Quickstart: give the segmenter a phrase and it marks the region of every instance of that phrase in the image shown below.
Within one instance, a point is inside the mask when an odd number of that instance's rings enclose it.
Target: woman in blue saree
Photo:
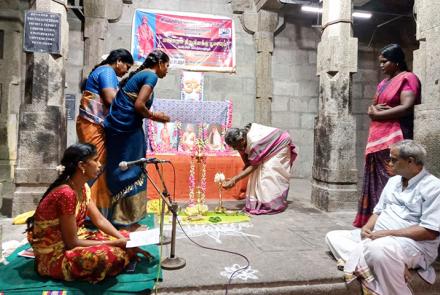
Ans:
[[[121,161],[132,161],[146,156],[146,141],[142,126],[144,118],[160,122],[169,122],[169,117],[161,112],[153,112],[149,110],[153,102],[154,96],[154,88],[158,79],[166,76],[169,65],[169,58],[167,54],[159,50],[154,50],[147,57],[143,64],[127,78],[120,83],[120,88],[111,106],[110,111],[104,122],[107,148],[107,163],[106,167],[108,187],[112,195],[112,208],[109,216],[112,223],[117,226],[127,226],[135,224],[145,216],[147,199],[146,194],[146,176],[141,166],[134,166],[124,171],[118,166]]]

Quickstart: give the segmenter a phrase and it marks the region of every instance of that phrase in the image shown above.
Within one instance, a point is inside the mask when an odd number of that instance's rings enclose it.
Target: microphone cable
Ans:
[[[228,295],[229,288],[231,284],[233,278],[236,274],[249,268],[250,264],[250,260],[243,254],[233,251],[217,248],[205,246],[193,240],[186,232],[183,227],[179,218],[176,218],[177,221],[181,230],[184,234],[188,240],[190,240],[194,244],[201,248],[208,250],[220,252],[235,255],[241,257],[246,261],[246,265],[237,269],[231,274],[225,287],[225,295]],[[159,275],[161,267],[162,255],[162,251],[163,243],[162,245],[163,235],[160,238],[160,253],[159,258],[160,256],[157,275],[156,282],[159,280]],[[173,169],[174,185],[173,190],[174,198],[172,198],[173,202],[175,201],[176,195],[175,196],[176,188],[176,176],[175,167],[173,163],[169,162]],[[158,291],[157,284],[155,284],[154,290],[156,295]],[[161,172],[163,171],[162,162],[161,164]],[[162,203],[164,203],[163,201],[162,199]],[[166,204],[161,204],[164,205]],[[164,220],[165,222],[165,217]]]
[[[157,282],[161,281],[160,280],[161,267],[163,250],[163,232],[162,232],[159,238],[160,238],[159,257],[159,262],[157,268],[157,272],[155,282],[153,289],[155,294],[157,295],[158,293],[159,288]],[[174,197],[172,198],[173,202],[175,201],[176,189],[176,184],[175,182],[176,178],[176,174],[175,167],[171,161],[167,162],[163,162],[157,163],[161,166],[159,166],[160,172],[163,177],[163,164],[170,164],[172,168],[173,172],[173,179],[174,181],[173,186],[173,195]],[[161,207],[162,206],[166,206],[165,202],[163,200],[161,196],[159,199],[159,202],[162,205],[158,207],[158,211]],[[148,173],[147,168],[145,165],[144,171],[146,174]],[[147,180],[148,182],[148,177]]]
[[[250,260],[243,254],[233,251],[210,247],[202,245],[199,243],[190,238],[189,236],[183,228],[183,226],[180,221],[177,217],[177,221],[180,227],[180,228],[186,237],[187,238],[193,243],[201,248],[214,251],[226,253],[242,257],[246,262],[246,265],[236,270],[231,274],[225,287],[225,295],[228,295],[228,290],[233,278],[236,274],[249,268],[250,264]]]
[[[158,294],[159,287],[158,286],[157,282],[162,281],[160,278],[162,258],[163,252],[163,232],[162,232],[159,238],[160,239],[159,248],[159,261],[157,265],[157,269],[155,283],[153,288],[154,294]],[[174,181],[173,188],[173,193],[174,195],[173,202],[175,199],[176,183],[175,185],[176,175],[175,168],[172,162],[165,162],[166,163],[171,165],[173,170],[173,177]],[[161,204],[158,208],[158,210],[160,210],[162,205],[163,206],[167,206],[163,200],[161,196],[159,199],[159,204]],[[160,173],[161,173],[163,177],[163,166],[164,162],[162,162],[158,163],[157,164],[161,166],[157,169],[160,169]],[[143,170],[145,174],[149,174],[148,173],[146,165]],[[148,183],[148,178],[146,180]],[[163,195],[163,192],[160,193]]]

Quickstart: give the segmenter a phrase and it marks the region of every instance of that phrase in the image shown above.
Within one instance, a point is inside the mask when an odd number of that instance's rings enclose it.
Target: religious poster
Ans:
[[[175,122],[169,122],[167,123],[156,123],[156,127],[155,138],[154,137],[155,143],[156,151],[165,152],[171,152],[177,150],[178,140],[178,131]]]
[[[203,74],[200,72],[196,72],[182,71],[181,86],[181,100],[203,101]]]
[[[189,154],[193,152],[196,147],[197,143],[203,143],[205,152],[212,154],[224,154],[232,151],[225,143],[224,136],[227,129],[231,127],[232,123],[232,101],[205,101],[183,100],[161,99],[158,98],[154,100],[151,110],[163,112],[170,116],[172,121],[164,124],[150,120],[144,120],[144,132],[148,134],[147,139],[148,150],[149,154],[160,153],[180,153]]]
[[[233,19],[226,17],[192,13],[182,13],[163,11],[137,9],[134,14],[132,28],[132,44],[131,49],[134,59],[137,64],[141,64],[149,53],[154,49],[160,49],[167,53],[170,57],[170,65],[171,67],[194,71],[202,71],[235,72],[235,40]]]
[[[224,138],[225,130],[225,126],[220,124],[213,123],[211,124],[206,124],[205,127],[206,139],[205,137],[206,148],[208,151],[212,151],[221,152],[226,150],[226,146]]]

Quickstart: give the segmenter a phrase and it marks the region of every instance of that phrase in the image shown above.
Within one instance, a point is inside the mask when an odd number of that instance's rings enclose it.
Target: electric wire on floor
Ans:
[[[248,258],[244,255],[240,253],[233,251],[216,248],[205,246],[195,241],[187,234],[182,225],[179,218],[177,218],[177,221],[181,230],[188,240],[189,240],[194,244],[204,249],[214,251],[221,252],[238,256],[242,257],[246,261],[246,265],[236,270],[231,274],[225,287],[225,295],[227,295],[233,278],[237,274],[242,271],[246,270],[250,266],[250,262]],[[160,240],[159,262],[157,275],[156,282],[160,281],[159,280],[162,257],[163,237],[163,233],[161,233]],[[175,200],[175,195],[176,185],[175,187],[176,179],[176,174],[174,165],[170,161],[169,163],[172,167],[173,171],[174,185],[173,194],[174,192],[173,199],[173,203]],[[154,289],[155,294],[158,294],[158,288],[156,283]],[[162,163],[160,165],[162,172],[163,170]],[[166,205],[162,200],[162,206]]]

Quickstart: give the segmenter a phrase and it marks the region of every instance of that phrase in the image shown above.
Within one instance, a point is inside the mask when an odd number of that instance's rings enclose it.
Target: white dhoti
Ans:
[[[355,278],[360,278],[362,286],[373,294],[388,295],[411,295],[412,293],[404,278],[405,268],[414,269],[418,268],[424,264],[424,258],[421,252],[408,243],[404,243],[406,238],[388,236],[374,240],[367,239],[361,240],[360,233],[360,229],[351,231],[343,230],[329,232],[326,236],[326,243],[333,254],[337,259],[341,259],[345,261],[345,265],[344,270],[346,279]]]

